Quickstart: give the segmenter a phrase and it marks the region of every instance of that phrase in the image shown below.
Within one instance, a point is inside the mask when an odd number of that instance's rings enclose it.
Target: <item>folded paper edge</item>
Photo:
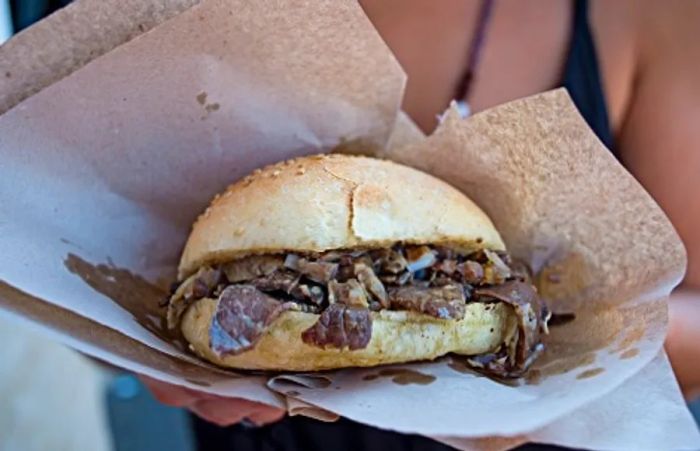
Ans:
[[[23,324],[28,328],[46,339],[68,347],[78,352],[116,367],[138,374],[145,374],[155,379],[167,381],[169,373],[144,362],[136,360],[112,350],[85,340],[71,332],[71,325],[76,327],[76,321],[92,327],[91,334],[106,333],[110,341],[126,341],[131,349],[146,348],[160,357],[175,360],[203,371],[211,371],[211,368],[200,366],[174,356],[169,355],[131,338],[115,330],[65,309],[40,301],[0,280],[0,315],[4,315],[14,322]],[[208,387],[192,382],[185,376],[177,376],[169,375],[180,380],[167,382],[197,391],[220,394]],[[284,408],[284,404],[277,398],[276,394],[265,387],[269,395],[265,399],[266,403]],[[50,316],[55,323],[49,324],[43,319]],[[264,402],[259,399],[249,399],[253,401]],[[222,373],[221,377],[225,380],[226,374]],[[61,327],[58,323],[67,322]],[[49,311],[39,311],[43,308]]]
[[[285,399],[287,408],[287,413],[291,416],[302,416],[318,420],[324,422],[335,422],[341,417],[337,414],[297,398],[300,394],[294,390],[295,388],[312,389],[325,388],[329,386],[332,382],[331,378],[321,375],[308,375],[300,374],[298,375],[284,375],[271,377],[266,384],[267,388],[276,393]]]
[[[337,422],[340,418],[340,415],[304,402],[289,396],[286,396],[287,412],[289,416],[301,416],[327,423]]]
[[[138,1],[110,0],[78,0],[15,35],[0,47],[0,74],[0,114],[4,113],[31,96],[66,77],[98,58],[160,25],[201,2],[203,0],[171,0],[158,9]],[[129,18],[128,21],[111,20],[116,14]],[[99,20],[98,26],[92,22]]]

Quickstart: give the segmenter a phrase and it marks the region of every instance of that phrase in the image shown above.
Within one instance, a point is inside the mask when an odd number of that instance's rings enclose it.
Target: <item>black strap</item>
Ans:
[[[613,149],[614,142],[609,120],[604,92],[604,88],[598,61],[595,44],[588,18],[588,0],[575,0],[573,15],[573,25],[569,52],[562,79],[562,84],[568,91],[583,117],[601,140],[609,149]]]
[[[468,61],[465,70],[455,91],[454,99],[459,100],[468,100],[471,92],[472,83],[475,77],[478,67],[480,61],[481,53],[492,14],[495,0],[482,0],[482,1],[470,47]]]

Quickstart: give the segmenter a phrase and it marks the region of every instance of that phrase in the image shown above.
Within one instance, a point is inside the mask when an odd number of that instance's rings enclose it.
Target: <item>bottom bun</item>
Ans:
[[[305,344],[301,338],[302,332],[312,326],[320,316],[316,314],[288,311],[275,320],[253,349],[240,354],[219,356],[209,347],[209,328],[217,303],[214,299],[207,298],[199,301],[187,310],[183,317],[181,327],[184,336],[198,355],[220,366],[239,369],[295,371],[315,371],[351,367],[363,367],[423,360],[431,360],[449,353],[475,355],[493,351],[515,334],[517,328],[515,315],[511,307],[502,303],[487,304],[479,303],[468,303],[464,318],[460,320],[441,320],[419,313],[403,311],[387,311],[373,312],[372,339],[366,348],[352,351],[333,348],[322,348]]]

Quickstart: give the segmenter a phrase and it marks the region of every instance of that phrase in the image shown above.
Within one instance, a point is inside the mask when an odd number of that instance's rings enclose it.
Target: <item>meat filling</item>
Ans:
[[[372,312],[384,309],[413,311],[444,320],[458,320],[464,317],[466,305],[472,302],[492,303],[502,302],[511,306],[518,319],[518,332],[511,341],[492,353],[474,357],[470,361],[472,365],[494,375],[508,377],[521,375],[541,350],[540,335],[546,330],[547,310],[539,299],[526,271],[511,262],[507,253],[486,250],[468,253],[440,246],[412,246],[398,244],[390,248],[375,250],[332,251],[316,254],[255,255],[211,267],[204,267],[177,286],[168,303],[168,325],[176,329],[184,312],[193,302],[206,297],[218,298],[218,306],[210,330],[212,349],[221,355],[236,354],[251,348],[273,321],[284,311],[291,310],[320,314],[317,323],[302,334],[302,340],[307,344],[320,347],[362,349],[370,343],[372,330]]]

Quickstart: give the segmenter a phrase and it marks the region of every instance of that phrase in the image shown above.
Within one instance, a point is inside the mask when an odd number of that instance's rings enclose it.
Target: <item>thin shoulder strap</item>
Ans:
[[[476,25],[470,46],[467,64],[458,84],[455,90],[454,98],[458,101],[462,101],[466,103],[469,99],[473,82],[480,62],[481,55],[493,10],[495,0],[483,0],[477,18]]]

